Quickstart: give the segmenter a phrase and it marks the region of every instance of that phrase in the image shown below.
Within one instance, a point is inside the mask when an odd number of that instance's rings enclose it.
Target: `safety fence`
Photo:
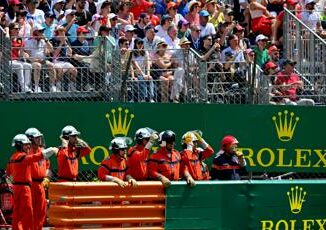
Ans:
[[[163,187],[160,182],[139,182],[138,187],[131,187],[121,188],[111,182],[102,182],[74,183],[67,182],[63,183],[50,183],[49,192],[50,207],[48,213],[50,224],[58,228],[81,228],[85,227],[113,229],[117,228],[132,229],[153,229],[157,230],[162,229],[165,221],[165,196]]]

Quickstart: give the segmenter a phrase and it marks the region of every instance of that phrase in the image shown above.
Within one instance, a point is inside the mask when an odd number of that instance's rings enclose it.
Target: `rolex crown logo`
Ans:
[[[120,106],[117,110],[117,111],[114,109],[111,110],[111,114],[107,113],[106,116],[106,117],[108,120],[111,131],[113,137],[122,136],[127,136],[128,134],[132,119],[134,118],[134,114],[129,114],[129,110],[127,109],[123,110]]]
[[[292,187],[287,193],[288,198],[289,200],[290,208],[292,213],[296,214],[300,213],[304,200],[305,202],[304,198],[306,197],[307,192],[302,190],[304,189],[301,187],[295,186],[297,187]]]
[[[295,116],[293,112],[290,112],[290,113],[286,110],[282,113],[283,112],[278,112],[278,116],[273,116],[272,119],[274,122],[276,129],[278,137],[281,141],[286,142],[291,140],[297,124],[300,118],[298,117],[293,117]]]

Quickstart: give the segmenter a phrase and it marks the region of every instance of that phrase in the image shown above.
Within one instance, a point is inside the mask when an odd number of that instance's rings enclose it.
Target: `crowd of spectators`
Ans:
[[[106,58],[108,66],[113,62],[113,50],[120,50],[122,70],[126,70],[128,79],[137,84],[137,92],[128,93],[128,101],[180,101],[180,95],[185,93],[185,62],[184,53],[178,52],[178,48],[186,50],[191,48],[196,52],[202,61],[211,62],[208,66],[208,81],[230,81],[239,81],[238,77],[243,78],[245,66],[257,57],[257,63],[263,70],[276,69],[275,73],[283,70],[283,65],[279,58],[279,52],[282,48],[282,26],[285,7],[294,12],[303,22],[322,36],[325,36],[325,14],[316,11],[315,6],[322,11],[324,2],[317,3],[318,0],[275,0],[271,1],[257,0],[224,2],[219,0],[150,0],[97,0],[9,0],[0,2],[1,18],[0,25],[12,42],[12,48],[10,65],[18,80],[21,92],[31,92],[40,93],[46,89],[39,84],[42,69],[46,69],[49,79],[49,92],[59,92],[63,90],[76,91],[84,91],[93,90],[95,78],[101,62],[95,60],[99,55],[99,47],[104,44],[100,38],[106,38]],[[68,78],[68,87],[62,88],[62,78]],[[231,74],[214,74],[225,72]],[[99,80],[99,88],[103,85]],[[154,84],[157,80],[160,84]]]

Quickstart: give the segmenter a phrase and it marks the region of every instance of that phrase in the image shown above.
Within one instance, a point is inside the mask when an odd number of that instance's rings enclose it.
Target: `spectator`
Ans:
[[[125,37],[126,37],[129,43],[129,49],[133,49],[134,45],[135,34],[136,28],[132,25],[126,25],[124,29],[125,33]]]
[[[66,22],[61,25],[65,28],[65,29],[67,32],[69,43],[70,43],[74,42],[77,38],[77,34],[78,24],[76,24],[77,20],[76,14],[75,16],[76,11],[71,9],[67,9],[64,14],[65,14],[65,19],[63,20]]]
[[[187,15],[189,7],[188,9],[188,5],[190,3],[186,0],[182,0],[178,1],[178,8],[177,12],[183,16],[184,18]]]
[[[274,45],[273,45],[269,47],[268,52],[270,61],[276,65],[277,67],[277,71],[280,71],[280,50]]]
[[[194,50],[199,51],[201,47],[200,46],[200,36],[201,30],[199,26],[200,25],[191,25],[190,28],[191,31],[190,36],[189,34],[187,38],[191,43],[190,45]]]
[[[239,40],[237,36],[238,35],[232,35],[228,37],[228,41],[229,47],[228,47],[222,51],[221,56],[221,61],[224,62],[225,62],[225,53],[230,52],[234,58],[234,62],[239,62],[237,63],[245,62],[245,59],[243,51],[240,47],[239,44]]]
[[[27,21],[31,23],[32,24],[43,24],[44,22],[44,12],[41,10],[37,9],[38,5],[39,5],[39,1],[37,0],[26,0],[27,14]]]
[[[234,34],[238,37],[239,41],[239,45],[240,49],[244,51],[248,49],[250,45],[249,42],[249,41],[246,37],[245,39],[244,33],[244,29],[240,24],[236,24],[233,29],[233,34]]]
[[[149,176],[154,179],[161,181],[164,187],[169,187],[171,184],[171,180],[178,181],[183,174],[188,185],[194,186],[195,182],[189,173],[187,169],[181,171],[180,164],[181,157],[179,152],[174,149],[175,141],[176,140],[174,131],[167,130],[161,133],[160,133],[159,137],[160,147],[157,152],[150,157],[148,164]]]
[[[212,180],[241,180],[240,175],[242,175],[244,170],[246,166],[246,162],[243,156],[243,152],[238,151],[238,143],[239,143],[235,137],[230,135],[226,135],[223,139],[222,138],[220,151],[216,155],[216,156],[213,160],[213,166],[212,164],[211,174]]]
[[[265,6],[255,0],[250,0],[249,6],[249,10],[251,17],[251,28],[254,33],[260,33],[266,36],[270,36],[271,34],[271,27],[275,20]]]
[[[213,0],[207,0],[206,3],[206,9],[208,12],[210,16],[209,17],[209,22],[213,24],[214,28],[217,28],[220,23],[224,23],[224,18],[223,9],[222,7],[217,1]]]
[[[77,20],[76,24],[78,24],[80,26],[84,26],[90,22],[91,22],[92,18],[92,17],[88,10],[87,11],[85,7],[86,3],[86,0],[76,0],[76,5],[75,3],[76,8],[76,12],[75,14],[77,18]]]
[[[136,74],[137,72],[137,77],[139,88],[139,93],[138,91],[140,103],[141,102],[145,102],[146,100],[152,102],[154,102],[154,85],[153,80],[151,74],[150,59],[149,54],[148,52],[144,50],[144,43],[142,39],[138,38],[135,39],[135,44],[133,48],[133,58],[135,69],[134,67]]]
[[[208,180],[210,179],[208,167],[203,161],[213,155],[214,151],[206,142],[198,131],[189,131],[182,136],[182,145],[183,151],[180,153],[181,157],[181,168],[187,168],[190,174],[194,180]],[[199,143],[203,148],[197,148]]]
[[[160,23],[160,18],[156,15],[155,14],[155,10],[156,4],[154,2],[150,2],[149,1],[150,5],[146,10],[147,15],[148,14],[150,21],[153,26],[158,26]]]
[[[190,23],[185,19],[183,19],[179,21],[177,25],[178,31],[177,37],[180,39],[184,37],[186,37],[190,36],[190,31],[189,27]]]
[[[118,16],[118,18],[123,20],[127,22],[127,24],[135,25],[135,19],[134,14],[130,11],[130,7],[131,7],[129,2],[122,2],[119,7]],[[139,16],[140,15],[138,15],[137,20]]]
[[[257,61],[256,59],[256,61],[258,66],[262,67],[264,63],[266,63],[269,59],[268,51],[266,47],[266,44],[268,40],[268,37],[267,37],[262,34],[261,34],[257,36],[255,40],[256,40],[257,47],[254,49]]]
[[[233,23],[234,21],[234,12],[231,8],[226,6],[224,13],[224,21],[228,23]]]
[[[26,41],[25,50],[29,54],[30,58],[30,62],[32,63],[34,83],[34,92],[38,93],[42,92],[41,87],[40,89],[39,84],[41,73],[41,68],[45,69],[49,74],[50,90],[52,93],[57,91],[55,86],[56,76],[56,72],[54,68],[54,64],[47,58],[51,56],[53,51],[53,47],[49,40],[45,38],[44,33],[45,28],[40,25],[35,25],[33,29],[33,36]]]
[[[167,5],[167,14],[172,18],[172,22],[174,25],[178,25],[179,21],[184,19],[182,15],[178,13],[177,12],[177,6],[175,2],[169,2]]]
[[[148,178],[148,168],[147,166],[148,160],[150,156],[151,149],[153,145],[158,138],[158,134],[153,130],[149,128],[141,128],[136,131],[134,140],[135,138],[136,145],[132,147],[130,147],[128,151],[127,166],[127,174],[131,176],[135,179],[139,181],[146,181]]]
[[[203,37],[207,35],[209,35],[214,36],[216,33],[214,26],[212,23],[208,22],[209,14],[206,10],[201,10],[199,14],[200,15],[199,20],[201,31],[200,36]]]
[[[19,27],[19,23],[13,23],[9,24],[9,33],[11,41],[11,59],[10,64],[13,72],[17,74],[21,92],[31,92],[33,91],[30,89],[31,79],[32,64],[26,62],[26,58],[28,58],[28,54],[24,52],[25,43],[24,42],[21,37],[18,36]]]
[[[7,13],[5,15],[5,19],[8,23],[12,23],[17,21],[16,19],[16,15],[21,9],[22,6],[23,8],[23,4],[18,0],[9,0],[8,2],[9,4],[9,8],[8,6]]]
[[[321,35],[321,36],[326,38],[326,31],[323,31],[323,29],[321,23],[321,18],[320,13],[315,10],[315,6],[316,4],[315,0],[305,0],[305,5],[306,11],[304,11],[301,15],[301,20],[311,29],[315,31]]]
[[[303,91],[303,82],[300,78],[294,71],[294,70],[296,63],[295,61],[288,59],[284,61],[283,66],[284,70],[283,71],[278,73],[275,81],[276,91],[276,96],[277,96],[281,98],[281,103],[289,104],[294,105],[314,105],[314,101],[311,99],[302,99],[304,98],[299,99],[297,94],[299,90]]]
[[[95,31],[98,31],[99,27],[102,25],[106,26],[111,27],[110,21],[109,19],[109,15],[111,12],[111,7],[112,3],[108,1],[104,1],[100,3],[99,8],[100,8],[99,12],[92,17],[92,26]]]
[[[53,0],[52,3],[52,12],[53,12],[55,16],[56,22],[58,25],[62,25],[63,24],[63,20],[65,16],[64,8],[65,2],[65,0]]]
[[[17,15],[17,20],[16,20],[19,25],[20,29],[19,32],[19,36],[25,41],[30,37],[31,37],[32,33],[31,35],[32,27],[33,23],[30,21],[29,23],[26,19],[27,12],[25,10],[21,10],[23,11],[19,11],[16,15]]]
[[[132,186],[137,186],[136,180],[131,176],[126,174],[127,168],[127,164],[126,160],[127,156],[127,147],[128,149],[127,140],[122,137],[117,137],[112,140],[110,146],[110,150],[113,152],[110,156],[102,161],[98,169],[98,178],[102,181],[110,181],[115,183],[121,187],[124,188],[128,186],[129,183]],[[131,143],[131,139],[129,142],[128,143]]]
[[[264,75],[269,78],[269,80],[268,78],[270,84],[274,85],[275,84],[275,80],[277,72],[279,72],[278,67],[278,65],[271,61],[268,61],[264,66]]]
[[[89,154],[90,154],[91,150],[90,146],[83,140],[79,138],[80,132],[76,130],[76,128],[72,126],[68,125],[63,128],[60,136],[61,142],[61,146],[57,154],[57,161],[58,171],[57,173],[59,182],[71,182],[77,180],[78,172],[78,163],[79,159]]]
[[[172,23],[172,18],[168,15],[164,15],[161,19],[161,24],[155,27],[156,31],[157,29],[156,35],[162,39],[167,36],[167,30]]]
[[[60,26],[58,26],[55,31],[54,37],[51,40],[54,49],[53,56],[53,60],[54,66],[56,70],[57,76],[57,82],[56,86],[57,90],[61,90],[61,84],[60,82],[66,72],[69,76],[70,80],[68,87],[68,91],[77,91],[76,88],[77,69],[70,63],[70,60],[72,56],[72,50],[69,44],[68,45],[66,34],[65,36],[66,31],[64,27]]]
[[[51,39],[53,38],[55,27],[56,29],[57,24],[55,23],[54,22],[55,16],[52,12],[48,12],[46,13],[45,14],[45,22],[41,25],[45,28],[44,33],[45,37],[50,40]]]
[[[155,52],[155,48],[157,47],[158,42],[159,42],[162,40],[157,36],[155,34],[156,31],[153,25],[149,25],[145,27],[145,38],[143,39],[144,43],[144,48],[145,50],[149,50],[152,57],[153,52]]]
[[[135,33],[137,37],[143,39],[145,36],[145,28],[150,22],[150,20],[147,14],[146,13],[142,13],[139,18],[137,24],[136,22],[135,29],[136,27]]]
[[[198,25],[200,24],[199,21],[200,2],[198,2],[194,0],[193,0],[189,2],[188,7],[189,11],[188,13],[185,17],[186,20],[190,22],[190,23],[194,25]]]
[[[168,50],[169,48],[171,53],[175,52],[175,49],[179,49],[179,39],[177,37],[177,29],[173,24],[169,26],[167,30],[167,36],[163,38],[167,45],[168,43]]]
[[[153,74],[152,76],[154,80],[161,80],[161,90],[160,88],[161,100],[163,102],[168,102],[168,98],[170,85],[174,79],[173,76],[173,72],[169,69],[171,69],[173,64],[171,56],[166,50],[168,46],[164,41],[161,41],[157,43],[156,52],[152,59],[153,61]]]
[[[118,20],[120,20],[116,14],[112,13],[109,14],[110,25],[111,23],[111,29],[110,34],[117,42],[121,34],[123,25],[121,24],[123,23],[119,23]]]
[[[130,12],[132,12],[134,17],[136,20],[140,17],[141,13],[145,12],[147,8],[151,6],[152,4],[145,0],[133,0],[131,1],[132,3],[132,7],[130,8]]]

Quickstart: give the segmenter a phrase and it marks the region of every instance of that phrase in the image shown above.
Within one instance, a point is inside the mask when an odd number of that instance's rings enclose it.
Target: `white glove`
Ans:
[[[157,141],[159,137],[156,133],[153,133],[153,135],[152,133],[148,142],[145,147],[147,149],[152,149],[150,148],[154,145],[155,141]]]
[[[43,150],[42,153],[45,159],[49,159],[53,154],[57,154],[59,149],[55,147],[50,147],[48,148]]]

